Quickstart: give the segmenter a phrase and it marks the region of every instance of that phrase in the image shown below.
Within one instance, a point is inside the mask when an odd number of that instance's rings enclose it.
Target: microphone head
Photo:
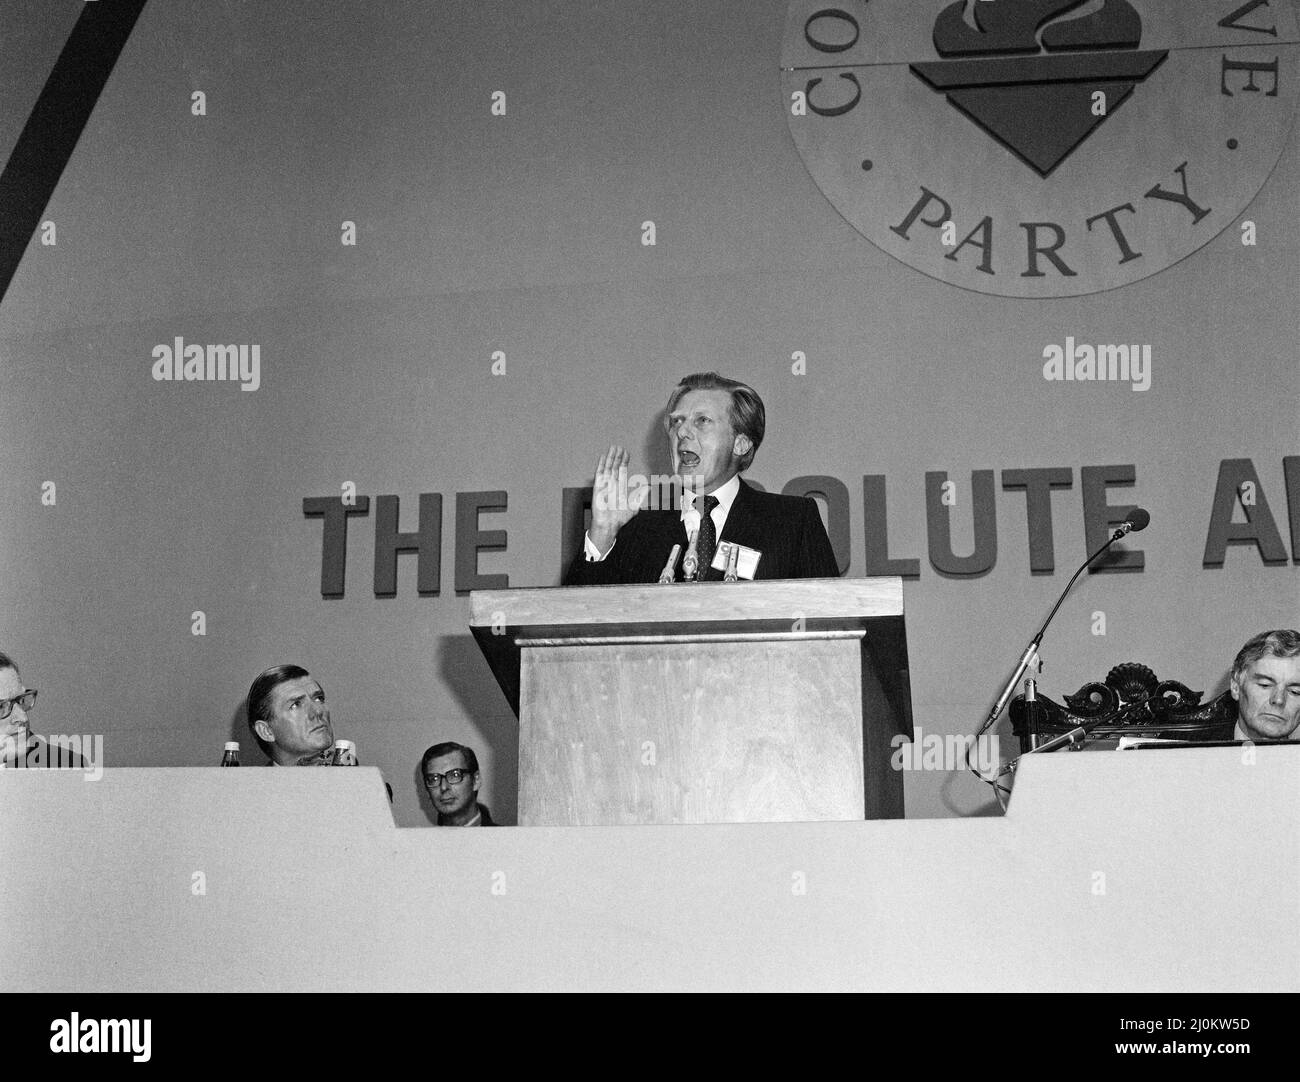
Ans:
[[[1144,509],[1139,507],[1134,509],[1125,520],[1131,527],[1132,532],[1138,532],[1146,528],[1149,524],[1150,520],[1150,513]]]

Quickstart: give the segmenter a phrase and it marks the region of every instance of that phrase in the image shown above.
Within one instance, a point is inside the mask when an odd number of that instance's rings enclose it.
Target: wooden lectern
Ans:
[[[520,721],[518,810],[520,826],[816,821],[903,817],[902,774],[890,769],[891,737],[911,732],[901,578],[869,578],[523,589],[471,593],[471,629]]]

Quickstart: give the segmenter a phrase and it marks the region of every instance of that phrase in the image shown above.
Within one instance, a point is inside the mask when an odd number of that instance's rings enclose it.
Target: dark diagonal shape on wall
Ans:
[[[98,0],[86,3],[39,96],[0,177],[0,297],[2,301],[53,192],[98,99],[147,0]]]

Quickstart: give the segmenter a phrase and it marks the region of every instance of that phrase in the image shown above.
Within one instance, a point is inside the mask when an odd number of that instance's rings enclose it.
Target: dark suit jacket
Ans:
[[[814,499],[760,492],[742,481],[718,542],[731,541],[761,552],[755,579],[780,579],[838,577],[840,571]],[[683,546],[677,569],[678,577],[688,541],[679,510],[642,510],[619,530],[613,549],[602,562],[588,562],[580,550],[565,576],[564,585],[603,585],[657,582],[674,544]],[[724,573],[710,567],[704,578],[720,582]]]

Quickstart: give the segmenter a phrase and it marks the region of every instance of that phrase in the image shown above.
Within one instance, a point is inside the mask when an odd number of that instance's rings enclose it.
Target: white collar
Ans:
[[[729,512],[740,490],[740,478],[738,474],[732,476],[729,480],[709,494],[716,498],[725,518]],[[682,508],[681,517],[684,523],[691,516],[699,517],[700,513],[694,504],[696,493],[684,488],[682,498]]]

